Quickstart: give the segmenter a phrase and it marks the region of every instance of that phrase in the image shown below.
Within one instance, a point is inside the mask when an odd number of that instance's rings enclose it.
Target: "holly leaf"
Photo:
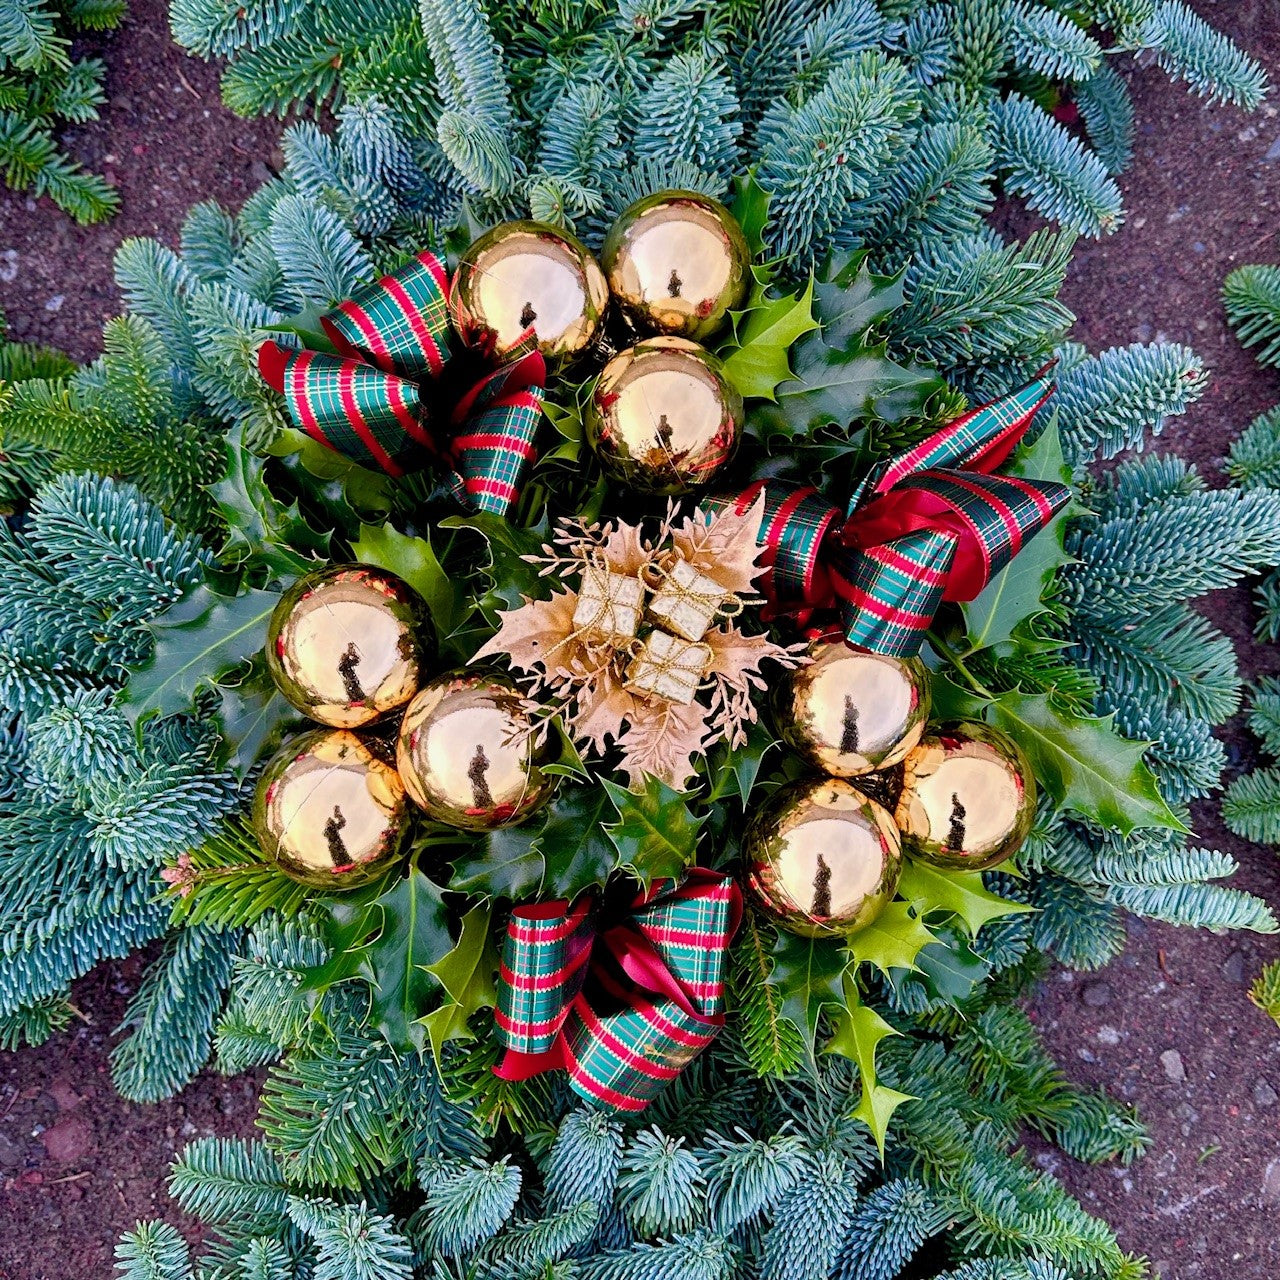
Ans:
[[[445,572],[428,538],[411,536],[400,532],[389,522],[379,525],[361,524],[359,538],[353,544],[353,552],[360,562],[377,566],[397,575],[417,591],[426,604],[436,632],[442,654],[461,663],[469,655],[457,645],[457,637],[471,611],[464,578]]]
[[[1055,707],[1048,695],[1013,691],[1001,694],[992,704],[995,723],[1023,746],[1037,778],[1058,804],[1125,834],[1143,826],[1183,831],[1187,829],[1163,798],[1144,757],[1149,744],[1122,738],[1114,728],[1114,715],[1103,718],[1082,717]]]
[[[915,970],[920,950],[936,939],[909,901],[894,900],[887,905],[876,919],[847,938],[848,951],[856,964],[869,963],[890,978],[893,969]]]
[[[932,671],[930,675],[930,688],[931,696],[930,717],[934,720],[961,719],[983,719],[990,700],[953,681],[944,672]]]
[[[363,467],[336,451],[328,448],[295,427],[282,429],[266,451],[277,459],[304,485],[311,498],[333,516],[337,525],[345,531],[352,531],[362,518],[369,520],[385,516],[393,507],[392,480],[385,472]]]
[[[844,347],[866,334],[870,327],[900,307],[904,301],[903,271],[891,276],[874,275],[867,266],[865,250],[835,255],[827,260],[819,271],[814,287],[814,314],[821,324],[824,341],[832,347]]]
[[[747,728],[746,741],[737,747],[718,746],[708,758],[707,773],[714,781],[707,801],[714,802],[731,796],[739,800],[744,810],[762,769],[765,756],[780,744],[780,739],[759,719]]]
[[[977,598],[961,606],[966,620],[967,638],[966,654],[1012,640],[1016,630],[1044,611],[1043,597],[1052,585],[1059,569],[1073,561],[1063,547],[1066,524],[1060,515],[1047,529],[1041,531],[1008,565],[991,580]]]
[[[372,991],[370,1009],[372,1024],[398,1052],[421,1051],[426,1043],[425,1013],[438,994],[435,976],[429,970],[454,949],[447,923],[442,889],[416,868],[379,893],[382,886],[337,898],[320,898],[322,935],[332,954],[329,961],[308,971],[303,989],[322,992],[335,983],[358,977],[368,981]]]
[[[689,810],[685,794],[651,774],[645,774],[643,792],[632,791],[608,779],[601,779],[599,784],[612,801],[619,820],[603,829],[617,850],[619,863],[630,871],[647,887],[654,879],[680,876],[696,857],[698,838],[706,816],[696,817]]]
[[[447,517],[439,522],[441,528],[466,528],[479,533],[487,542],[489,553],[488,573],[492,586],[481,606],[490,618],[500,609],[516,609],[524,597],[537,598],[544,596],[549,584],[539,576],[538,568],[522,558],[538,553],[547,533],[545,524],[533,529],[526,529],[511,525],[504,519],[491,513],[478,513],[470,516]]]
[[[453,860],[454,873],[449,883],[449,890],[517,901],[541,896],[546,876],[546,862],[536,844],[545,812],[518,826],[497,828],[478,838],[473,852]]]
[[[134,723],[149,715],[167,716],[188,710],[198,689],[248,662],[264,648],[268,620],[280,597],[276,592],[252,589],[234,598],[221,596],[201,584],[148,625],[154,639],[153,654],[133,669],[129,681],[116,701]]]
[[[801,294],[771,297],[759,286],[754,290],[747,307],[739,316],[735,327],[737,346],[723,356],[723,373],[744,398],[773,399],[776,386],[793,377],[787,355],[794,343],[805,334],[819,328],[812,314],[812,279]]]
[[[947,928],[938,941],[922,949],[917,959],[918,969],[915,980],[920,982],[930,997],[943,1000],[954,1006],[969,998],[975,988],[987,978],[991,968],[972,948],[968,939],[963,934]]]
[[[847,975],[843,981],[844,1007],[833,1018],[834,1034],[824,1047],[824,1052],[838,1054],[854,1061],[858,1068],[862,1091],[861,1099],[852,1116],[867,1125],[875,1140],[882,1161],[884,1157],[888,1122],[897,1106],[916,1097],[878,1084],[875,1058],[880,1041],[899,1034],[877,1011],[862,1003],[855,983]]]
[[[262,655],[255,655],[246,677],[225,683],[219,682],[212,685],[220,700],[214,718],[221,740],[222,761],[242,782],[257,760],[276,749],[288,730],[301,724],[299,713],[282,697],[267,671]]]
[[[614,839],[612,830],[604,825],[605,819],[615,815],[615,803],[603,787],[591,786],[562,786],[547,808],[545,819],[532,844],[545,862],[545,893],[571,898],[592,885],[603,885],[618,864],[624,847]]]
[[[1008,916],[1033,911],[1030,905],[1001,897],[989,891],[984,885],[981,872],[946,871],[909,859],[904,859],[897,893],[912,904],[922,916],[942,911],[961,920],[971,936],[975,937],[986,923]]]
[[[781,999],[781,1012],[805,1033],[809,1047],[813,1047],[820,1015],[825,1006],[843,1006],[842,979],[850,964],[850,956],[841,938],[828,937],[808,938],[780,930],[772,950],[773,967],[766,980],[767,984],[776,990]]]
[[[443,1045],[450,1040],[475,1038],[467,1020],[478,1010],[495,1006],[497,995],[495,979],[500,959],[492,941],[490,904],[483,903],[472,908],[462,919],[459,939],[454,947],[438,961],[426,967],[444,989],[447,999],[423,1019],[434,1056],[439,1065]]]
[[[798,343],[793,353],[794,379],[778,387],[775,404],[756,405],[747,420],[757,435],[804,436],[821,427],[833,424],[843,428],[857,420],[874,417],[892,422],[923,409],[926,399],[944,385],[934,371],[898,365],[886,355],[884,343],[869,347],[856,340],[843,347],[829,346],[819,334],[809,334]]]
[[[297,501],[286,507],[275,498],[265,482],[265,462],[243,446],[238,427],[225,437],[226,468],[221,479],[207,488],[228,531],[219,555],[245,567],[266,567],[271,580],[289,581],[312,570],[329,557],[329,536],[313,529],[302,516]]]
[[[766,246],[763,234],[768,222],[768,210],[770,195],[756,180],[753,172],[734,178],[734,197],[729,208],[742,231],[752,258],[757,258],[765,252]]]

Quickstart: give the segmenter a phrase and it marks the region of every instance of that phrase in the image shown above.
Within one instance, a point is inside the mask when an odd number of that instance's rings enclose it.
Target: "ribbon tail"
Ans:
[[[917,656],[944,596],[946,581],[957,550],[957,537],[948,531],[921,529],[864,550],[846,549],[831,570],[835,589],[841,601],[846,638],[851,643],[885,655],[902,658]]]
[[[535,454],[534,441],[542,416],[542,387],[530,387],[510,395],[477,413],[452,441],[451,451],[467,504],[475,510],[505,517],[518,500],[523,482]]]
[[[424,251],[390,274],[360,290],[321,318],[320,324],[341,354],[363,359],[384,371],[417,381],[440,375],[448,358],[448,278],[443,264],[431,253]]]
[[[295,424],[313,439],[357,463],[397,476],[427,461],[434,451],[432,441],[422,421],[417,387],[412,382],[352,358],[305,350],[290,350],[270,340],[259,347],[258,368],[265,381],[284,396],[288,411]]]
[[[590,901],[583,897],[572,905],[559,901],[514,910],[510,919],[502,955],[495,1019],[495,1035],[506,1052],[494,1072],[504,1079],[520,1079],[565,1065],[560,1035],[585,978],[595,931],[589,916]]]
[[[1026,433],[1038,411],[1053,393],[1056,385],[1052,375],[1055,360],[1043,369],[1032,381],[996,400],[969,411],[896,459],[877,476],[872,490],[864,490],[866,494],[887,492],[905,479],[919,472],[942,468],[965,468],[990,473],[1003,464]]]

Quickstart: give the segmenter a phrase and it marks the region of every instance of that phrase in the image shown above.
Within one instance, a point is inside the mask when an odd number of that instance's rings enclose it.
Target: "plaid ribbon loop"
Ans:
[[[682,882],[662,881],[637,897],[622,919],[601,929],[587,897],[514,909],[503,950],[495,1015],[498,1039],[506,1051],[495,1072],[503,1079],[522,1079],[551,1069],[564,1069],[576,1093],[628,1112],[643,1110],[670,1080],[714,1040],[724,1022],[724,961],[741,916],[741,894],[731,877],[693,867]]]
[[[998,400],[970,411],[904,454],[873,469],[857,487],[843,516],[814,489],[777,481],[761,481],[730,500],[738,511],[748,511],[763,491],[765,503],[760,534],[768,570],[762,585],[772,613],[797,615],[802,624],[815,610],[838,605],[849,642],[898,658],[916,655],[943,601],[970,601],[1069,502],[1070,490],[1061,483],[993,474],[1008,458],[1055,387],[1048,365],[1032,382]]]
[[[505,515],[518,499],[522,480],[534,455],[533,441],[541,416],[545,363],[531,336],[504,364],[458,394],[452,393],[446,373],[450,353],[449,284],[443,263],[425,251],[321,317],[320,324],[337,353],[291,349],[269,340],[258,350],[258,368],[266,383],[283,395],[292,421],[311,438],[356,462],[397,476],[433,461],[450,473],[450,485],[461,501],[474,510]]]

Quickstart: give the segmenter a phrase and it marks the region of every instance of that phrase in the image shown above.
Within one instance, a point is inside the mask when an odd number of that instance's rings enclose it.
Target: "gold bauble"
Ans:
[[[432,637],[424,603],[414,590],[393,574],[370,566],[354,564],[334,566],[306,575],[284,592],[269,621],[266,651],[267,667],[285,699],[306,716],[328,726],[347,729],[367,725],[408,702],[418,688]]]
[[[377,878],[398,855],[408,826],[408,805],[404,787],[395,768],[352,732],[320,728],[292,740],[267,764],[256,790],[252,815],[253,828],[263,851],[289,878],[328,890],[346,890]]]
[[[849,645],[842,636],[816,638],[809,645],[810,664],[795,669],[777,697],[774,716],[784,742],[814,768],[833,777],[853,777],[900,764],[924,733],[930,705],[929,673],[918,658],[897,658],[874,653]]]
[[[586,420],[587,437],[607,475],[647,494],[674,495],[708,484],[732,458],[740,438],[743,418],[742,398],[722,374],[719,361],[695,343],[674,336],[648,339],[614,357],[599,375]]]
[[[463,829],[484,830],[521,822],[548,799],[555,780],[539,768],[539,757],[525,699],[505,676],[495,672],[464,670],[443,675],[423,687],[406,711],[397,742],[397,764],[410,798],[436,820]]]
[[[904,761],[903,785],[895,816],[908,855],[948,869],[982,870],[996,865],[1018,850],[1031,828],[1036,810],[1036,783],[1023,749],[1009,735],[984,723],[953,722],[934,726]]]
[[[794,782],[779,789],[754,816],[744,837],[748,887],[758,903],[787,930],[805,936],[847,935],[870,924],[894,896],[902,866],[899,835],[889,812],[847,782],[835,778]]]
[[[453,320],[464,344],[500,358],[512,349],[532,326],[540,352],[554,363],[583,352],[597,334],[608,300],[608,287],[603,272],[587,248],[574,237],[552,225],[527,220],[502,223],[475,241],[462,256],[451,284],[450,304]]]
[[[610,229],[600,259],[612,294],[632,321],[643,330],[705,341],[723,326],[730,310],[742,306],[749,287],[750,252],[738,222],[725,206],[707,196],[687,191],[668,191],[646,197],[628,207]]]

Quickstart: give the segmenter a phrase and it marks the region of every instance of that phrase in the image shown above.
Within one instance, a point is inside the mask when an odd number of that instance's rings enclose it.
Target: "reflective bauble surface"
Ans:
[[[833,777],[851,777],[891,767],[902,761],[924,734],[930,706],[930,684],[927,670],[918,658],[901,659],[873,653],[851,646],[839,635],[814,639],[808,648],[812,663],[795,669],[775,700],[774,716],[784,742],[814,768]]]
[[[502,223],[475,241],[460,259],[450,290],[450,307],[455,326],[464,344],[500,358],[517,345],[526,330],[532,327],[542,354],[554,364],[584,351],[596,335],[608,303],[608,287],[602,270],[585,246],[573,236],[553,226],[532,221]]]
[[[408,702],[418,688],[433,638],[424,602],[403,580],[381,569],[355,564],[334,566],[306,575],[284,592],[269,621],[266,659],[271,675],[285,698],[307,717],[332,727],[353,728],[369,724]]]
[[[610,230],[600,257],[612,293],[628,317],[641,329],[705,341],[723,327],[730,311],[744,304],[749,284],[750,253],[738,222],[722,204],[706,196],[685,190],[653,194],[629,206]]]
[[[681,338],[661,337],[646,340],[614,357],[599,375],[586,418],[587,437],[607,475],[641,492],[664,495],[680,494],[708,484],[731,460],[739,442],[743,419],[742,398],[723,376],[719,362],[699,345]]]
[[[983,723],[953,722],[935,726],[908,755],[904,763],[903,787],[895,813],[906,853],[923,861],[952,869],[982,870],[999,864],[1018,850],[1032,827],[1036,805],[1036,783],[1023,749],[1007,734]]]
[[[842,779],[801,780],[780,788],[754,816],[744,837],[748,887],[756,902],[789,931],[806,936],[849,934],[871,923],[894,896],[901,869],[899,834],[888,811]]]
[[[460,828],[485,830],[522,821],[549,798],[555,778],[541,771],[527,701],[504,674],[483,670],[464,670],[443,675],[424,686],[406,711],[397,742],[397,761],[408,795],[435,820]]]
[[[364,884],[380,875],[400,852],[409,819],[407,796],[396,769],[353,733],[341,730],[313,730],[287,743],[267,765],[256,789],[251,823],[262,850],[290,878],[330,891],[340,891]]]

